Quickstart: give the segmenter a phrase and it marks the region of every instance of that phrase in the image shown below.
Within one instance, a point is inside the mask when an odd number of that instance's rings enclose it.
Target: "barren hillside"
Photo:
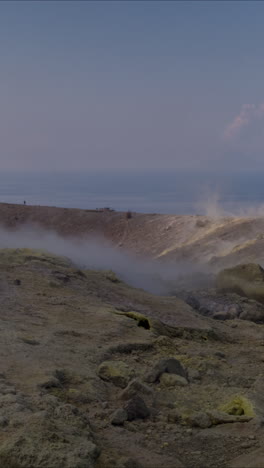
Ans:
[[[121,250],[126,250],[140,256],[159,259],[163,261],[189,261],[201,264],[209,264],[215,269],[246,261],[256,261],[260,263],[264,262],[264,218],[213,218],[202,216],[186,216],[133,213],[131,219],[127,219],[126,213],[118,212],[99,212],[88,210],[73,209],[39,206],[26,206],[7,204],[0,204],[0,221],[1,225],[13,231],[24,226],[39,226],[46,230],[52,230],[65,237],[99,238],[104,237]]]

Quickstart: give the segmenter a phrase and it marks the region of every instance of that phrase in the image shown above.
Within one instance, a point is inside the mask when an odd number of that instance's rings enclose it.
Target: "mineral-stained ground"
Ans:
[[[169,295],[159,296],[127,285],[112,271],[83,270],[69,259],[46,251],[23,248],[2,248],[0,255],[0,468],[179,468],[264,468],[264,272],[253,257],[239,257],[237,261],[221,265],[222,272],[215,271],[214,282],[208,288],[184,289],[175,283]],[[244,230],[256,236],[256,243],[261,242],[259,233],[261,221],[256,221],[258,227],[244,226]],[[207,222],[204,218],[195,229],[199,232]],[[199,254],[192,245],[189,255]],[[242,248],[232,249],[241,255]]]

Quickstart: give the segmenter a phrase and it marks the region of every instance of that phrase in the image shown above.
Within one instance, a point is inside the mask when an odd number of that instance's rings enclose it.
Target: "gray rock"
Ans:
[[[147,418],[150,414],[150,411],[141,397],[137,396],[134,397],[128,401],[124,408],[125,409],[127,413],[127,417],[128,421],[131,421],[135,419],[143,419]]]
[[[114,413],[111,420],[111,424],[114,425],[123,425],[126,420],[127,422],[128,416],[128,414],[126,410],[124,409],[117,409]]]
[[[188,385],[188,382],[184,377],[174,374],[163,373],[160,378],[160,382],[163,386],[168,387],[180,386],[183,387]]]
[[[177,359],[173,358],[167,358],[169,359],[164,359],[158,362],[151,371],[147,375],[145,379],[145,381],[149,383],[153,383],[157,381],[163,373],[177,374],[187,379],[188,378],[186,370],[183,367],[181,363]]]

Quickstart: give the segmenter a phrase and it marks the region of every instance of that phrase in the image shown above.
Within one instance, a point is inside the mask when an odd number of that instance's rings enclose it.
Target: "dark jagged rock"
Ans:
[[[136,396],[134,397],[128,401],[124,408],[125,409],[127,413],[127,417],[128,421],[132,421],[136,419],[144,419],[150,416],[150,411],[141,397],[137,396]]]

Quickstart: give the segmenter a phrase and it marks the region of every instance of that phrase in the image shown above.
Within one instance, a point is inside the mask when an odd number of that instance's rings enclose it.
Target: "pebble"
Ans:
[[[245,442],[240,445],[240,447],[245,449],[250,448],[254,445],[255,445],[253,441],[247,441],[249,442]]]

